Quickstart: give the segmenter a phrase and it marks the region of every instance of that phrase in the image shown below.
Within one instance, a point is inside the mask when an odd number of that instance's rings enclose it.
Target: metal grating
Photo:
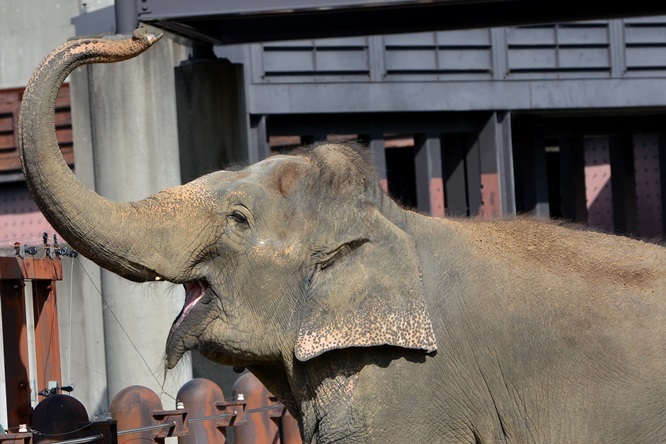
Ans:
[[[584,22],[582,23],[506,28],[508,76],[514,78],[542,78],[581,77],[609,77],[611,70],[609,22]]]
[[[639,76],[654,75],[661,70],[660,75],[666,75],[666,18],[662,17],[655,18],[635,19],[628,19],[624,21],[624,26],[626,61],[626,67],[627,75]]]
[[[477,30],[453,31],[413,34],[383,37],[384,48],[385,78],[392,80],[437,80],[474,79],[483,80],[492,78],[493,66],[491,29],[478,29]]]
[[[624,19],[490,29],[475,29],[377,36],[288,41],[252,46],[259,49],[252,54],[254,81],[260,83],[384,82],[403,81],[407,82],[517,80],[596,79],[655,76],[666,77],[666,17],[651,17],[640,19]]]
[[[329,39],[274,43],[261,45],[262,51],[262,80],[268,82],[274,80],[300,82],[313,82],[325,80],[354,80],[360,77],[367,80],[370,71],[369,48],[368,42],[366,37]]]

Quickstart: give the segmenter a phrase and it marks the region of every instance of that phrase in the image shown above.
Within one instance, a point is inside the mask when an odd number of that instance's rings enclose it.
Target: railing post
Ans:
[[[118,433],[118,443],[138,444],[142,443],[149,444],[154,444],[154,430],[138,430],[153,425],[153,419],[151,413],[154,410],[162,410],[162,404],[158,395],[148,388],[140,386],[130,386],[119,392],[113,399],[110,406],[111,417],[117,421]]]
[[[245,414],[246,419],[246,423],[235,427],[235,444],[268,443],[276,444],[280,443],[279,431],[276,422],[272,421],[270,417],[270,411],[275,403],[269,399],[270,393],[252,373],[246,373],[239,378],[235,383],[232,390],[232,394],[235,399],[242,395],[247,405]]]
[[[118,393],[113,399],[110,407],[112,418],[118,421],[118,443],[129,443],[133,444],[142,443],[163,443],[167,437],[178,437],[188,434],[187,419],[188,410],[164,410],[159,396],[148,388],[140,386],[130,386]]]
[[[182,402],[184,408],[188,410],[190,420],[188,425],[189,434],[178,438],[178,444],[217,443],[222,444],[226,442],[226,432],[225,428],[236,416],[225,416],[234,414],[231,412],[226,412],[217,408],[216,404],[224,404],[224,395],[219,386],[212,381],[202,378],[195,378],[182,386],[177,395],[178,402]],[[217,427],[223,422],[224,427]]]
[[[62,443],[68,444],[93,442],[97,444],[117,444],[116,421],[91,422],[84,406],[72,396],[59,394],[53,394],[46,398],[35,407],[32,417],[32,430],[34,434],[31,443],[38,444]]]

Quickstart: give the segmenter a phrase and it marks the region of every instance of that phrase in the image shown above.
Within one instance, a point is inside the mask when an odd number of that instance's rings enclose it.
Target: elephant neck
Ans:
[[[291,413],[298,420],[305,442],[321,444],[332,443],[365,443],[366,416],[356,394],[359,378],[359,373],[362,367],[359,360],[345,360],[325,355],[340,353],[344,355],[345,351],[333,351],[305,362],[295,361],[288,365],[289,394],[284,399],[292,399],[296,408]],[[340,362],[346,362],[341,367]]]

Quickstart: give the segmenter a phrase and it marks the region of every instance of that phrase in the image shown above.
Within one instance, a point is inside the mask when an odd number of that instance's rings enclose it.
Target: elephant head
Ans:
[[[382,193],[367,164],[355,148],[339,145],[323,145],[297,155],[272,157],[242,170],[215,172],[178,187],[167,189],[137,202],[121,203],[108,201],[82,185],[67,167],[59,153],[53,125],[55,98],[62,81],[75,67],[86,63],[113,62],[136,56],[160,38],[138,30],[132,38],[87,38],[69,42],[53,51],[37,69],[26,90],[20,113],[19,147],[26,180],[40,208],[57,231],[80,252],[103,267],[134,281],[165,280],[186,286],[186,301],[167,338],[167,367],[173,367],[187,350],[196,349],[211,359],[224,364],[249,366],[261,362],[289,360],[307,361],[332,349],[389,345],[432,352],[437,347],[424,301],[419,260],[413,239],[403,230],[405,212]]]

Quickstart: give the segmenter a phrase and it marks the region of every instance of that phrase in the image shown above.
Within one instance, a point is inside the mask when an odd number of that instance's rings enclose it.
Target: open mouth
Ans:
[[[183,308],[174,322],[172,326],[171,331],[175,330],[180,324],[187,314],[203,297],[209,286],[207,282],[203,281],[192,281],[184,284],[186,296]]]

